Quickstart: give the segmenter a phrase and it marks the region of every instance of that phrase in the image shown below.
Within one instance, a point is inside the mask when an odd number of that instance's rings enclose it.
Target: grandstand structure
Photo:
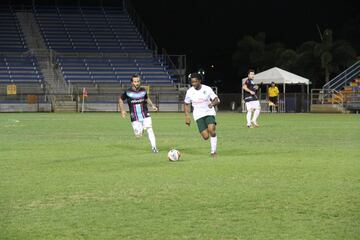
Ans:
[[[334,78],[324,85],[322,89],[312,89],[311,98],[311,112],[337,112],[341,113],[354,112],[360,112],[360,61],[358,61]]]
[[[1,6],[0,11],[0,111],[33,111],[34,107],[29,105],[34,104],[46,106],[41,108],[37,107],[37,111],[79,111],[82,91],[85,87],[88,93],[85,109],[91,111],[117,111],[117,103],[119,95],[130,86],[130,77],[136,73],[141,75],[143,84],[149,87],[151,96],[161,111],[177,111],[179,107],[179,89],[185,78],[185,56],[179,56],[176,64],[164,50],[160,51],[153,39],[129,2],[124,0],[117,7],[92,6],[63,6],[59,5],[45,6],[34,5],[20,8],[9,5]],[[9,93],[9,86],[15,88],[15,94]],[[29,98],[34,100],[29,103]]]

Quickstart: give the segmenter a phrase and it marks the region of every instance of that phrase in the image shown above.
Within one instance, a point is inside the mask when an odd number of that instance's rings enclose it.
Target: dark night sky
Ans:
[[[325,4],[314,1],[310,4],[305,4],[306,1],[287,1],[283,0],[273,1],[262,1],[258,0],[246,1],[210,1],[205,0],[181,1],[162,0],[154,1],[132,0],[133,5],[159,44],[173,52],[179,53],[186,52],[207,52],[208,50],[217,51],[232,49],[236,43],[243,35],[261,32],[265,32],[269,41],[278,41],[286,43],[289,47],[293,47],[307,40],[317,40],[319,36],[317,31],[316,24],[322,29],[328,27],[334,30],[335,37],[340,34],[341,28],[347,19],[360,14],[360,9],[354,1],[342,1],[336,4],[329,1]]]
[[[334,39],[344,39],[342,28],[347,21],[360,15],[359,3],[355,1],[329,1],[325,2],[311,1],[291,1],[287,0],[270,1],[250,0],[238,1],[234,0],[228,1],[208,1],[204,0],[182,1],[161,0],[155,1],[132,0],[133,5],[154,37],[159,46],[166,48],[169,53],[176,54],[186,54],[189,65],[189,71],[193,70],[200,66],[208,66],[213,63],[219,70],[224,72],[224,78],[235,78],[231,64],[231,56],[236,46],[236,42],[247,34],[255,34],[259,32],[266,32],[267,42],[282,42],[289,48],[295,48],[305,41],[312,40],[320,41],[316,23],[322,31],[326,28],[333,29]],[[354,42],[360,39],[347,39]]]

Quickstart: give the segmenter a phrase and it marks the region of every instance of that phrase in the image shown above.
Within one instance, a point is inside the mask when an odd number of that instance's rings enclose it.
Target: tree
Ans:
[[[354,48],[347,42],[342,40],[333,41],[333,35],[332,30],[326,29],[322,35],[321,42],[317,43],[314,47],[315,57],[320,58],[321,67],[324,71],[325,83],[329,82],[331,74],[336,74],[348,67],[356,61],[356,52]]]
[[[301,45],[296,51],[298,56],[294,71],[295,72],[299,75],[300,75],[312,80],[313,86],[320,87],[321,83],[317,80],[321,78],[320,77],[319,73],[321,69],[320,63],[315,55],[314,51],[315,47],[318,43],[314,41],[308,41],[301,44]]]
[[[232,57],[233,65],[238,71],[238,76],[243,76],[247,69],[251,67],[257,66],[261,66],[263,61],[263,54],[265,47],[265,33],[258,33],[255,37],[248,35],[244,36],[237,44],[237,48]]]
[[[307,41],[300,45],[296,50],[288,49],[281,43],[266,43],[266,36],[263,32],[253,36],[246,35],[237,43],[237,48],[232,57],[233,62],[233,66],[237,69],[239,76],[243,77],[249,67],[255,68],[256,71],[262,71],[276,66],[295,73],[310,79],[316,87],[320,87],[334,76],[347,68],[356,61],[356,52],[349,42],[342,40],[333,41],[333,32],[327,28],[321,36],[321,42],[311,41]],[[325,81],[320,80],[325,79]]]

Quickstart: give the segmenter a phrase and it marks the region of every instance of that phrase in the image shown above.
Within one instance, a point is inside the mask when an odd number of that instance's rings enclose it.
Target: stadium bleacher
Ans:
[[[17,84],[18,83],[37,84],[41,84],[43,81],[43,77],[41,73],[38,68],[38,66],[35,57],[0,57],[0,82],[4,84],[13,83]]]
[[[28,50],[25,42],[24,37],[13,9],[10,6],[6,5],[4,6],[0,6],[0,52],[23,52]]]
[[[163,66],[161,62],[153,58],[145,59],[106,58],[83,57],[85,58],[77,57],[59,57],[57,61],[66,81],[73,84],[90,83],[98,84],[107,83],[128,84],[131,76],[135,73],[139,73],[142,77],[143,83],[159,86],[160,85],[172,85],[173,80],[167,71],[166,67]]]
[[[81,88],[86,87],[92,95],[91,100],[95,102],[106,99],[113,99],[115,95],[130,85],[130,79],[133,74],[140,74],[144,85],[152,86],[152,94],[161,92],[168,103],[177,99],[175,83],[177,79],[173,76],[169,66],[163,60],[163,56],[158,56],[153,46],[143,39],[143,32],[139,31],[128,13],[121,7],[91,7],[69,6],[41,6],[33,5],[25,11],[13,8],[9,6],[0,7],[0,49],[3,53],[0,57],[0,94],[6,95],[6,84],[16,84],[23,94],[58,94],[51,85],[54,81],[53,76],[59,76],[67,84],[66,89],[72,89],[71,95],[81,93]],[[36,40],[41,45],[34,45],[32,32],[38,33]],[[24,20],[33,19],[28,24],[24,24]],[[51,62],[44,61],[47,57]],[[31,31],[26,28],[31,25]],[[38,53],[32,50],[37,49]],[[49,55],[44,54],[45,50]]]
[[[147,47],[138,31],[131,21],[128,15],[120,8],[110,8],[112,9],[93,7],[71,7],[39,6],[33,8],[34,14],[48,48],[61,52],[117,52],[152,52]]]
[[[6,94],[6,85],[11,84],[17,84],[18,93],[30,92],[31,93],[41,93],[44,79],[35,57],[31,56],[24,56],[23,53],[29,50],[26,43],[25,39],[14,9],[9,5],[0,5],[0,49],[1,53],[0,60],[0,79],[1,89],[0,94]]]
[[[173,85],[173,79],[166,68],[159,58],[148,56],[152,51],[148,49],[139,32],[132,22],[128,15],[121,7],[109,8],[90,7],[48,6],[38,6],[33,8],[35,18],[40,28],[43,37],[48,48],[57,51],[60,55],[57,59],[65,80],[68,83],[79,85],[91,83],[98,84],[107,84],[112,83],[117,84],[128,83],[131,75],[135,73],[139,73],[145,83],[153,85]],[[122,53],[129,54],[134,53],[147,55],[147,58],[138,58],[100,57],[105,53]],[[82,53],[85,57],[80,57],[68,56],[70,53]],[[86,55],[86,53],[91,53],[91,57]],[[61,56],[62,53],[67,56]]]

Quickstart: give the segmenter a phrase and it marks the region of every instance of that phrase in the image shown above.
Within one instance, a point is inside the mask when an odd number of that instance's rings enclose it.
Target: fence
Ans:
[[[309,112],[310,108],[310,104],[309,95],[302,93],[286,93],[286,97],[282,93],[279,97],[279,112]],[[152,92],[149,96],[153,102],[158,106],[160,111],[183,111],[183,100],[186,92],[181,92],[178,94],[170,93]],[[19,103],[25,104],[42,103],[54,104],[53,100],[54,96],[58,97],[57,95],[35,94],[24,94],[10,95],[0,94],[0,104],[6,104],[10,103],[14,104]],[[226,93],[224,94],[218,94],[221,101],[218,107],[218,111],[231,111],[242,112],[246,111],[245,105],[243,101],[240,93]],[[91,94],[85,99],[85,103],[94,105],[98,104],[100,105],[109,104],[113,106],[116,106],[121,93],[115,94],[113,93],[109,94]],[[269,105],[265,95],[261,95],[260,100],[262,112],[269,112]],[[72,100],[81,104],[82,98],[81,94],[73,96]],[[116,110],[116,107],[111,108]],[[284,96],[286,100],[284,102]]]

